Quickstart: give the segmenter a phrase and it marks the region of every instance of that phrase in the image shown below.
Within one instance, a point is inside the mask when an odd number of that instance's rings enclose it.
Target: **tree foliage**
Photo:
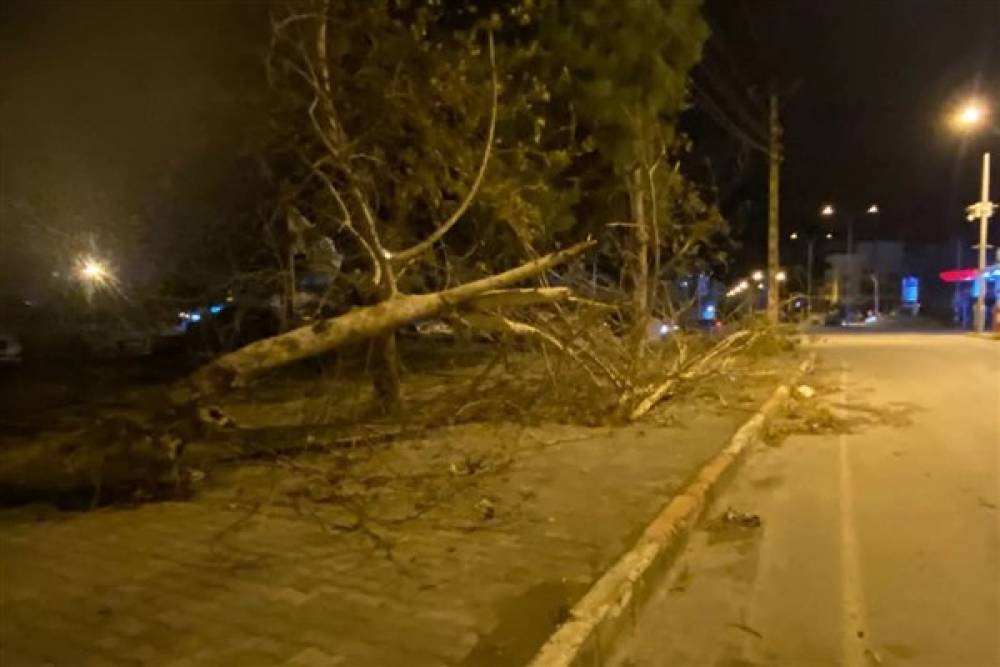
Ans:
[[[685,141],[676,134],[676,121],[685,104],[687,73],[698,58],[707,30],[694,0],[499,0],[481,5],[437,0],[304,0],[274,5],[267,68],[274,102],[270,159],[276,201],[269,219],[277,262],[289,275],[287,297],[294,299],[294,258],[280,249],[290,244],[289,228],[304,230],[343,253],[342,272],[319,303],[338,312],[395,299],[400,295],[436,291],[505,271],[545,252],[593,234],[604,238],[602,265],[628,277],[635,330],[642,330],[663,280],[699,266],[725,226],[680,168]],[[372,358],[388,378],[395,375],[395,342],[391,331],[381,335]]]

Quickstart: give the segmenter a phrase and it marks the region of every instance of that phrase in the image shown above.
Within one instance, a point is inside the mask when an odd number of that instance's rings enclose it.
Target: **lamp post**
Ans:
[[[846,305],[846,311],[849,316],[855,304],[858,286],[853,271],[853,245],[853,225],[858,214],[850,213],[847,217],[846,262],[846,271],[850,286]],[[827,218],[833,218],[837,212],[832,204],[828,203],[823,205],[820,211],[821,216]],[[878,204],[872,202],[863,213],[867,215],[877,215],[881,212]],[[829,233],[826,238],[832,238]]]
[[[816,235],[810,235],[805,239],[807,252],[806,267],[806,312],[807,316],[811,314],[812,303],[813,299],[813,279],[814,257],[814,250],[817,239]],[[792,232],[789,236],[789,240],[794,241],[800,240],[800,234],[797,232]],[[826,234],[827,239],[832,238],[832,234]]]
[[[996,206],[989,201],[989,186],[990,152],[983,152],[980,201],[966,208],[968,214],[967,219],[971,221],[979,219],[978,270],[976,279],[977,299],[974,309],[974,327],[977,333],[985,332],[986,312],[985,298],[986,286],[985,274],[988,233],[988,221]],[[969,131],[985,126],[988,113],[985,105],[975,101],[969,101],[954,116],[954,125],[961,130]]]

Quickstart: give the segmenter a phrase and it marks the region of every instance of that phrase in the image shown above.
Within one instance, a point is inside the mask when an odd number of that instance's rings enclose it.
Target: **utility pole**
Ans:
[[[814,252],[815,238],[808,239],[807,252],[807,297],[806,312],[810,317],[812,313],[813,289],[813,276]]]
[[[778,323],[779,300],[777,275],[780,269],[779,244],[779,184],[781,153],[780,137],[781,131],[778,114],[778,97],[773,91],[770,96],[769,135],[769,195],[768,218],[768,260],[767,283],[767,319],[772,323]]]
[[[985,298],[986,286],[985,273],[986,263],[988,219],[992,214],[994,205],[989,201],[989,183],[990,155],[987,151],[983,156],[983,164],[980,201],[968,208],[970,221],[978,218],[980,223],[978,251],[978,273],[976,278],[977,300],[974,310],[974,327],[976,332],[981,333],[985,332],[986,312]]]

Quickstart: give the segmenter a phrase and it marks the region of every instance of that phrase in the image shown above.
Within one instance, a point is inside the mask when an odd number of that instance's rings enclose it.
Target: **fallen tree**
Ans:
[[[219,358],[194,373],[189,381],[200,398],[210,397],[276,368],[296,361],[328,352],[342,346],[391,333],[407,323],[437,315],[451,308],[457,307],[491,291],[501,289],[538,275],[581,254],[594,245],[594,241],[588,240],[562,250],[554,252],[504,272],[442,291],[417,295],[396,295],[375,305],[357,308],[341,316],[328,319],[253,343]],[[520,291],[516,296],[522,303],[530,293]]]

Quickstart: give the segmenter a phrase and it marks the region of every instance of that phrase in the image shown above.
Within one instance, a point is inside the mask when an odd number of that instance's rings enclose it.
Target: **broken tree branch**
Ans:
[[[718,343],[705,354],[699,357],[680,373],[674,372],[668,379],[657,386],[629,413],[629,419],[633,421],[639,419],[647,413],[658,403],[673,391],[679,381],[690,379],[707,368],[710,362],[719,357],[722,353],[732,349],[741,342],[751,337],[751,331],[737,331]]]
[[[287,364],[392,331],[409,322],[433,316],[449,308],[462,304],[488,291],[505,287],[535,276],[588,250],[596,242],[588,240],[529,262],[508,271],[438,292],[418,295],[400,295],[371,306],[361,307],[335,318],[328,319],[253,343],[219,358],[195,372],[188,381],[198,394],[209,395],[224,391],[251,378]]]

